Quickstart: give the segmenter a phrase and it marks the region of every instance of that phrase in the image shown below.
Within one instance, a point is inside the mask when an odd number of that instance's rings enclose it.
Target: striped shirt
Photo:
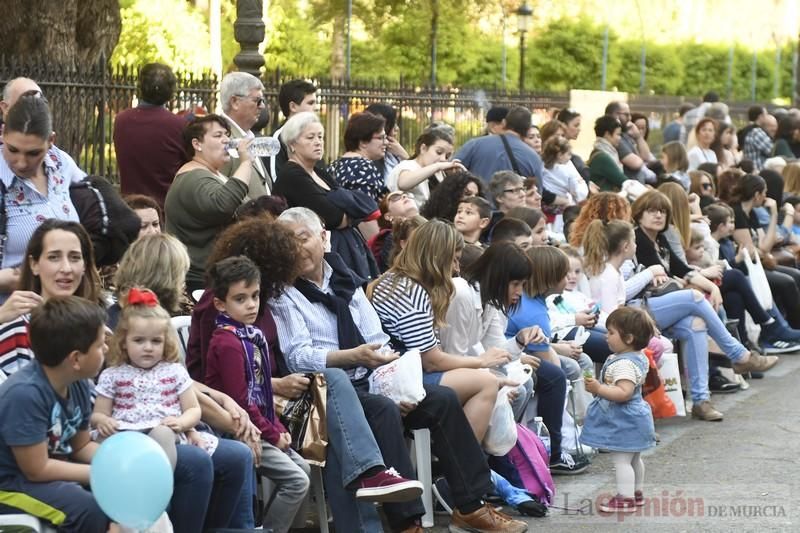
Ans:
[[[320,303],[311,303],[295,287],[288,287],[280,297],[271,300],[270,304],[276,324],[279,343],[288,367],[293,372],[319,372],[327,367],[327,353],[340,350],[336,315]],[[372,343],[384,346],[388,344],[389,338],[381,328],[381,322],[366,297],[362,289],[358,287],[348,305],[354,321],[366,343]],[[352,381],[368,376],[369,370],[363,367],[345,369]],[[331,294],[330,281],[332,269],[325,261],[322,291]]]
[[[69,191],[70,183],[82,180],[86,175],[75,163],[69,155],[53,145],[47,152],[43,162],[48,188],[47,194],[41,194],[29,180],[17,177],[8,165],[4,158],[0,157],[0,179],[6,188],[5,202],[7,215],[7,233],[8,237],[0,268],[16,267],[22,263],[27,245],[33,233],[44,220],[52,218],[79,222],[79,217],[72,203]]]
[[[29,317],[26,315],[13,321],[0,325],[0,379],[7,377],[28,364],[34,357],[31,347],[27,327]]]
[[[430,297],[426,290],[416,282],[406,277],[400,277],[390,272],[384,276],[375,287],[372,298],[372,303],[386,332],[392,337],[392,343],[397,350],[404,351],[416,349],[423,353],[439,345],[439,341],[434,326],[434,317]]]

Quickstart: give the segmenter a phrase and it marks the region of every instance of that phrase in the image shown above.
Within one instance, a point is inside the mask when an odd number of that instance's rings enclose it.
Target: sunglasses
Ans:
[[[256,106],[260,106],[265,104],[265,99],[262,97],[252,97],[243,95],[239,95],[238,97],[244,99],[248,99],[252,101],[258,105]]]
[[[711,183],[702,183],[701,186],[704,190],[711,190],[713,186],[712,185]]]

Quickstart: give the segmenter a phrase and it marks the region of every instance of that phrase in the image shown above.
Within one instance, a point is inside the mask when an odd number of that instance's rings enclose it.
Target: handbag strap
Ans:
[[[499,136],[504,146],[507,155],[508,155],[513,170],[516,174],[521,175],[517,161],[511,149],[510,144],[506,138],[505,134],[502,134]]]

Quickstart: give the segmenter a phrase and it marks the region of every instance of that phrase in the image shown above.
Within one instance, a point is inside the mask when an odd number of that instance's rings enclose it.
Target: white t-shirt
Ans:
[[[599,276],[590,277],[589,282],[592,297],[604,313],[610,313],[619,307],[625,304],[626,300],[625,285],[623,275],[609,263],[606,263],[605,268]]]
[[[390,191],[399,191],[398,182],[399,175],[403,172],[408,171],[415,171],[423,168],[413,159],[408,159],[397,164],[388,175],[386,184]],[[430,191],[427,178],[409,191],[413,196],[419,208],[429,199]]]
[[[568,196],[572,198],[571,206],[584,201],[588,195],[588,186],[571,161],[564,164],[556,163],[552,169],[545,169],[542,176],[543,188],[559,196]]]
[[[707,162],[714,163],[718,162],[715,152],[710,149],[703,149],[699,146],[695,146],[688,151],[689,170],[695,170],[702,164]]]

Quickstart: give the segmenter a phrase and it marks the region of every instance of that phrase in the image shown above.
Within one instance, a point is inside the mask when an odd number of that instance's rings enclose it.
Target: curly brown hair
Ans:
[[[624,198],[615,193],[609,192],[601,192],[590,197],[581,209],[580,213],[573,223],[570,232],[569,241],[573,246],[580,247],[582,244],[584,234],[587,228],[592,221],[598,219],[603,221],[616,220],[631,221],[631,207],[629,202]]]
[[[264,214],[243,220],[229,227],[220,234],[207,261],[207,265],[213,265],[223,259],[233,256],[244,255],[253,261],[258,267],[261,273],[261,296],[263,302],[280,295],[284,287],[293,284],[299,273],[299,267],[297,260],[300,254],[300,245],[292,231],[268,214]]]

